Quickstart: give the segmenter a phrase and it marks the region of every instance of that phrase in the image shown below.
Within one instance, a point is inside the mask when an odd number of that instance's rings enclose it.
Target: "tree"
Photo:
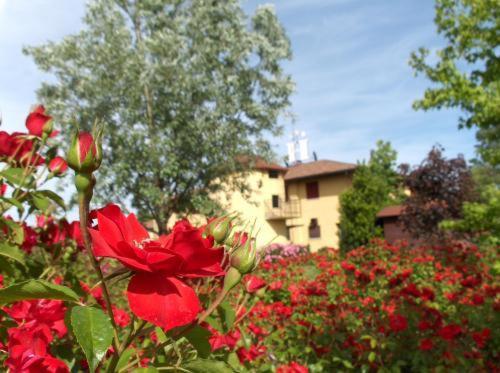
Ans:
[[[431,65],[426,62],[430,52],[424,48],[412,53],[410,63],[416,73],[422,73],[433,83],[433,87],[426,90],[423,98],[413,103],[416,109],[460,108],[465,114],[460,120],[459,127],[477,127],[478,150],[480,155],[487,161],[495,165],[500,165],[500,58],[498,54],[498,48],[500,37],[500,5],[498,0],[436,0],[436,22],[438,33],[444,37],[447,43],[445,47],[437,52],[437,63]]]
[[[476,160],[471,168],[473,178],[478,195],[477,201],[469,202],[464,203],[462,211],[462,219],[452,220],[446,220],[441,223],[440,227],[449,231],[463,234],[468,238],[483,245],[494,247],[500,245],[500,173],[496,172],[495,167],[490,165]]]
[[[381,230],[376,225],[376,215],[385,206],[399,203],[402,197],[402,191],[400,187],[400,178],[396,169],[396,163],[397,153],[391,146],[389,142],[378,141],[376,149],[371,151],[370,160],[366,163],[359,164],[354,173],[352,187],[340,196],[340,247],[344,252],[368,243],[371,238],[381,235]]]
[[[463,203],[473,201],[475,197],[474,184],[471,172],[464,158],[460,154],[457,158],[445,159],[442,153],[443,149],[439,147],[433,147],[425,160],[418,166],[410,170],[406,165],[403,169],[405,187],[409,190],[410,194],[404,203],[403,212],[400,218],[403,228],[411,234],[414,238],[440,241],[446,236],[444,231],[440,229],[439,224],[446,219],[461,219]]]
[[[223,188],[245,188],[244,179],[232,176],[237,172],[244,171],[248,166],[237,161],[238,157],[271,154],[267,135],[278,135],[281,129],[277,122],[278,117],[286,112],[293,87],[291,77],[283,72],[281,62],[291,58],[290,43],[272,8],[267,6],[258,8],[250,21],[237,0],[221,1],[193,0],[92,0],[88,6],[84,20],[85,28],[77,34],[65,37],[61,42],[25,48],[24,52],[33,57],[39,68],[54,75],[55,79],[42,84],[37,95],[59,123],[78,126],[88,130],[96,119],[105,124],[104,151],[111,155],[105,159],[101,171],[98,197],[102,202],[112,200],[131,204],[143,219],[154,219],[162,230],[172,213],[206,212],[216,203],[209,197]]]

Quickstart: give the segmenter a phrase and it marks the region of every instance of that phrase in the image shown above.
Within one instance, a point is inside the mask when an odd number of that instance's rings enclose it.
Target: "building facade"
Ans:
[[[257,161],[248,178],[248,184],[251,189],[250,199],[238,192],[233,192],[224,196],[221,202],[225,205],[227,210],[238,212],[243,220],[254,221],[259,233],[259,245],[265,245],[272,242],[292,242],[298,244],[310,245],[311,250],[315,251],[323,247],[338,247],[339,241],[338,225],[340,217],[340,195],[352,185],[352,178],[356,165],[328,160],[320,160],[312,162],[300,163],[287,168],[275,164]]]

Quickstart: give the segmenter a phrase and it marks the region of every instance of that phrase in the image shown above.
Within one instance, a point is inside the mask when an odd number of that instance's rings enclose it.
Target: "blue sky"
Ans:
[[[322,158],[351,162],[366,158],[378,139],[389,140],[397,150],[401,162],[418,163],[435,143],[445,146],[448,157],[462,152],[468,159],[474,157],[474,131],[457,129],[458,112],[452,110],[417,112],[411,108],[411,103],[421,96],[428,83],[424,77],[415,77],[408,63],[409,53],[422,45],[435,50],[444,44],[435,34],[433,0],[284,0],[266,1],[244,0],[244,8],[251,13],[259,4],[274,3],[278,16],[285,27],[291,40],[294,57],[285,67],[297,84],[292,100],[292,111],[295,115],[295,128],[306,131],[312,148]],[[32,104],[36,102],[35,90],[43,80],[47,79],[21,51],[22,45],[37,45],[49,40],[58,41],[65,35],[76,32],[81,28],[81,18],[84,12],[84,2],[79,0],[0,0],[0,109],[3,119],[2,130],[24,130],[24,117]],[[283,138],[275,140],[277,153],[285,154],[285,145],[293,125],[284,119],[285,131]]]

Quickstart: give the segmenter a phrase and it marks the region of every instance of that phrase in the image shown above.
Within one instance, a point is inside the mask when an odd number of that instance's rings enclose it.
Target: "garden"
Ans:
[[[424,32],[425,3],[415,15],[410,1],[386,8],[387,2],[287,1],[276,8],[258,1],[88,0],[84,9],[67,2],[0,1],[0,37],[0,49],[11,47],[8,58],[2,58],[0,132],[0,371],[11,373],[127,372],[236,373],[403,372],[500,372],[500,193],[498,3],[490,0],[433,0],[437,34],[433,40]],[[309,152],[307,135],[295,128],[294,102],[322,152],[366,155],[366,138],[381,137],[373,150],[357,164],[318,159],[316,151]],[[260,191],[262,211],[249,202],[244,208],[257,213],[249,220],[222,203],[235,192],[245,204],[255,192],[253,182]],[[411,107],[407,105],[422,82],[411,83],[399,70],[402,62],[431,83]],[[288,157],[278,158],[276,139],[283,139],[285,123],[294,129]],[[306,219],[285,203],[300,197],[298,208],[309,212],[318,206],[327,213]],[[477,142],[455,140],[455,125],[474,131]],[[458,109],[448,116],[416,116],[411,110]],[[304,195],[288,195],[289,180],[304,181]],[[21,49],[48,79],[42,80],[18,55]],[[318,180],[327,176],[341,181],[327,193]],[[292,39],[304,60],[292,65]],[[338,244],[311,251],[312,240],[321,248],[324,236]],[[424,145],[432,148],[418,165],[413,161]],[[51,42],[53,28],[73,33]],[[406,163],[397,164],[398,154],[389,140],[397,143]],[[436,139],[451,145],[457,156],[449,155]],[[297,165],[305,166],[290,180],[285,175]],[[28,109],[29,91],[35,92],[37,104]],[[301,90],[296,90],[290,70],[300,77]],[[38,36],[34,39],[15,40],[23,32]],[[78,25],[70,16],[83,15]],[[378,215],[386,209],[398,214]],[[272,232],[281,239],[268,241]],[[413,42],[429,44],[420,49]]]
[[[412,371],[498,371],[499,337],[499,308],[498,259],[495,246],[474,244],[463,240],[451,240],[445,245],[390,245],[378,239],[345,253],[328,247],[312,254],[303,246],[273,244],[259,252],[255,243],[255,227],[239,227],[233,214],[209,219],[204,226],[194,227],[186,220],[179,220],[169,234],[159,235],[147,231],[134,214],[125,214],[117,205],[111,204],[89,211],[98,169],[104,156],[101,144],[102,131],[97,126],[92,133],[76,131],[64,159],[53,141],[58,134],[51,118],[42,106],[36,106],[27,118],[27,133],[0,132],[0,156],[4,164],[2,172],[0,265],[2,269],[0,296],[1,312],[0,346],[2,365],[12,372],[125,371],[235,372]],[[64,175],[74,170],[80,220],[71,222],[54,216],[55,210],[66,208],[62,197],[44,186],[47,181]]]

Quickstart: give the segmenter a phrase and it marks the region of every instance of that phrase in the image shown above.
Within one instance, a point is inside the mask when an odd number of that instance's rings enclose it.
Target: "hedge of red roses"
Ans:
[[[227,344],[236,350],[242,363],[266,371],[277,365],[284,372],[357,370],[362,371],[392,371],[396,369],[410,371],[426,371],[440,368],[444,371],[499,371],[500,305],[498,275],[490,267],[491,261],[476,246],[457,242],[445,247],[420,247],[392,246],[382,242],[375,242],[371,246],[356,249],[343,258],[333,249],[273,263],[262,263],[259,275],[267,285],[266,290],[250,311],[249,318],[240,326],[241,339],[239,343]]]
[[[165,370],[232,372],[239,363],[236,355],[212,353],[211,341],[232,329],[237,313],[226,299],[230,291],[240,283],[244,275],[254,271],[258,262],[255,239],[249,232],[239,232],[233,224],[234,215],[211,219],[204,227],[194,227],[186,220],[178,221],[168,235],[159,236],[147,231],[133,214],[126,215],[114,203],[95,210],[89,209],[96,180],[94,173],[102,162],[101,129],[97,128],[92,133],[76,131],[65,158],[59,155],[51,118],[42,106],[36,106],[26,119],[27,133],[0,131],[0,365],[11,372],[41,372],[62,373],[72,371],[131,371],[144,367],[150,372]],[[80,220],[70,223],[64,219],[65,202],[53,191],[41,188],[52,178],[64,176],[69,167],[74,171]]]

